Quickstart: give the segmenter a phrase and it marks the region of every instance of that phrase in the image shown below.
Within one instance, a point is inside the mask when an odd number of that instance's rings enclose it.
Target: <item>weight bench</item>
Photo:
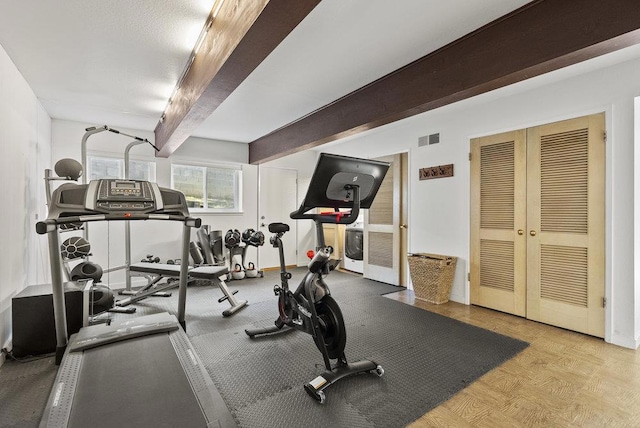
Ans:
[[[180,274],[180,265],[170,264],[148,263],[136,263],[129,267],[130,274],[148,277],[149,283],[133,295],[127,298],[117,301],[115,305],[123,307],[144,299],[147,297],[179,285],[173,279],[179,278]],[[231,292],[221,277],[227,275],[229,271],[226,266],[200,266],[188,268],[188,281],[192,281],[198,279],[206,280],[215,283],[225,295],[218,300],[219,304],[226,300],[230,303],[231,307],[222,312],[224,317],[230,316],[241,309],[247,304],[247,300],[236,300],[234,296],[237,291]],[[168,278],[167,283],[157,284],[162,278]]]

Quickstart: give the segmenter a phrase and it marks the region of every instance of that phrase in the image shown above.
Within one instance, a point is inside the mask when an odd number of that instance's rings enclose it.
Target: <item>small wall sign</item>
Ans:
[[[419,180],[425,180],[438,178],[451,177],[454,175],[454,164],[449,164],[447,165],[443,165],[424,168],[419,169]]]

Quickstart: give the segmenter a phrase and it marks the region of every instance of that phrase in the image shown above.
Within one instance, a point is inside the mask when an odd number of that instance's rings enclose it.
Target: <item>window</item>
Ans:
[[[242,211],[241,200],[241,180],[242,174],[240,168],[224,167],[212,167],[172,164],[172,188],[185,194],[186,200],[189,208],[201,209],[214,212],[238,212]]]
[[[105,178],[120,179],[124,178],[124,160],[118,158],[94,156],[89,156],[87,168],[88,180],[107,179]],[[129,179],[136,180],[155,181],[155,162],[136,160],[130,160],[129,167]]]
[[[155,182],[156,178],[155,169],[155,162],[135,160],[130,159],[129,164],[129,179],[136,180],[142,180]]]
[[[124,177],[123,166],[123,160],[114,158],[100,157],[88,157],[88,180],[93,180],[111,178],[111,179]]]

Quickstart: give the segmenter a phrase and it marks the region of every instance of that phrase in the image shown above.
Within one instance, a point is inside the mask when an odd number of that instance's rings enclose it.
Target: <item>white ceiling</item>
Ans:
[[[182,72],[198,36],[215,0],[182,0],[178,1],[132,0],[0,0],[0,42],[52,118],[71,120],[93,124],[153,131]],[[193,136],[230,141],[249,142],[341,97],[525,4],[529,0],[450,0],[446,2],[438,0],[323,0],[311,13],[200,127]]]
[[[74,120],[99,125],[104,124],[153,131],[184,68],[204,23],[212,8],[214,0],[67,0],[60,1],[39,0],[0,0],[0,42],[52,118]]]

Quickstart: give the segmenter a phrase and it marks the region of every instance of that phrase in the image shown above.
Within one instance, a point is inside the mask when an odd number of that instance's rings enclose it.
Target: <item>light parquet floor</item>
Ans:
[[[640,352],[609,344],[600,339],[550,326],[488,309],[451,302],[441,305],[434,305],[414,298],[412,290],[386,295],[388,297],[480,327],[529,342],[530,346],[511,360],[493,370],[447,401],[411,424],[409,428],[438,427],[640,427]]]

